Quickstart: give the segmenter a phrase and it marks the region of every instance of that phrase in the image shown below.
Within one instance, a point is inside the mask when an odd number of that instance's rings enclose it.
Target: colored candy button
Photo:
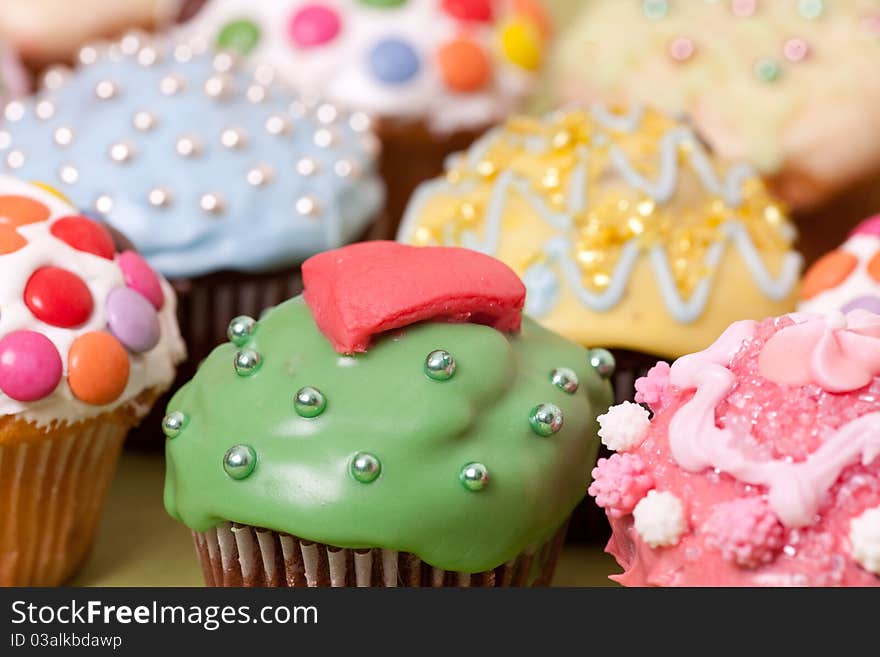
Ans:
[[[447,85],[453,90],[461,92],[472,92],[480,90],[486,86],[491,76],[491,68],[489,58],[480,46],[471,40],[462,38],[448,43],[442,46],[437,53],[438,60],[442,76]]]
[[[874,281],[880,282],[880,252],[877,252],[871,259],[868,264],[867,269],[868,273]]]
[[[530,20],[517,19],[509,22],[502,28],[500,36],[502,49],[508,59],[515,64],[527,70],[536,70],[541,62],[541,40],[536,27]]]
[[[333,9],[321,4],[310,4],[295,13],[290,20],[289,29],[290,37],[296,45],[305,48],[322,45],[336,38],[341,28],[339,16]]]
[[[55,267],[42,267],[32,274],[25,287],[24,298],[26,304],[36,318],[50,325],[65,328],[72,328],[84,324],[89,318],[93,309],[93,301],[92,296],[85,282],[75,274],[67,270]]]
[[[74,395],[83,402],[93,405],[103,405],[110,404],[121,396],[128,382],[130,367],[128,355],[117,339],[105,332],[91,332],[80,336],[73,343],[68,354],[68,383]]]
[[[406,3],[407,0],[360,0],[361,4],[382,8],[391,8],[400,6]]]
[[[217,46],[222,49],[233,50],[245,55],[249,53],[255,48],[259,41],[260,37],[260,30],[257,24],[249,20],[243,19],[229,22],[224,25],[218,35],[217,40]]]
[[[23,237],[15,230],[9,226],[4,224],[0,224],[0,255],[5,255],[16,251],[26,246],[27,240]]]
[[[31,331],[15,331],[5,336],[0,342],[0,390],[13,399],[24,402],[36,401],[50,395],[62,378],[62,360],[55,345],[44,335]]]
[[[855,310],[864,310],[876,314],[880,314],[880,297],[868,295],[856,298],[845,305],[841,308],[841,312],[845,314]]]
[[[28,197],[15,195],[2,195],[0,199],[0,224],[4,223],[15,227],[47,220],[51,214],[49,208],[40,202]]]
[[[50,231],[53,235],[75,249],[107,259],[112,260],[115,253],[114,241],[108,230],[103,226],[92,220],[82,216],[69,216],[61,218],[52,224]]]
[[[160,337],[160,328],[156,310],[152,305],[142,294],[128,287],[117,287],[110,292],[106,301],[106,308],[108,329],[126,348],[135,353],[143,353],[155,347]]]
[[[124,251],[119,257],[118,262],[127,286],[135,290],[145,297],[153,306],[157,310],[161,310],[164,305],[164,294],[158,277],[148,263],[139,255],[133,251]]]
[[[514,12],[530,19],[538,28],[542,36],[547,37],[551,37],[553,30],[553,24],[548,14],[540,3],[535,0],[513,0],[513,6]]]
[[[385,39],[376,44],[369,53],[369,66],[372,73],[379,81],[392,85],[406,83],[418,73],[420,66],[419,57],[413,48],[403,40],[397,39]]]
[[[803,299],[809,299],[826,290],[835,287],[844,281],[852,272],[858,264],[858,260],[853,254],[840,250],[835,250],[822,257],[808,270],[803,279],[801,292]]]
[[[493,17],[493,12],[490,0],[443,0],[442,5],[443,10],[448,14],[453,17],[460,20],[480,22],[490,22]]]

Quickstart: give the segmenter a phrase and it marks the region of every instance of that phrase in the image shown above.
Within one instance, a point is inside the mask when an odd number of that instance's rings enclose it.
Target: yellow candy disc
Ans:
[[[60,191],[52,186],[40,181],[33,181],[31,183],[47,192],[71,205],[73,205],[72,201],[64,194]]]
[[[502,50],[507,58],[516,65],[531,71],[536,70],[540,65],[542,57],[540,33],[532,21],[524,19],[515,19],[506,23],[501,29],[500,37]]]

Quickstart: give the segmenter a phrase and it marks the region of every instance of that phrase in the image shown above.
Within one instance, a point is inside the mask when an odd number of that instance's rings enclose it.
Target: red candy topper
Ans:
[[[366,351],[372,338],[382,333],[427,320],[476,323],[490,326],[502,332],[517,333],[521,326],[521,314],[526,292],[524,285],[510,268],[490,256],[462,248],[436,247],[413,247],[386,240],[356,244],[314,256],[303,263],[304,297],[319,328],[337,352],[345,354]]]

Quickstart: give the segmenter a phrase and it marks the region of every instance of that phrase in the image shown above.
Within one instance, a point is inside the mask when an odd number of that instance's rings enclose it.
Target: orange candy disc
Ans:
[[[540,4],[534,0],[513,0],[513,6],[514,12],[525,16],[531,20],[538,28],[544,38],[552,36],[553,26],[549,16]]]
[[[451,89],[461,92],[472,92],[480,90],[487,85],[491,76],[491,65],[488,57],[481,47],[469,39],[461,38],[447,43],[440,48],[437,55],[441,72],[445,82]]]
[[[840,250],[835,250],[822,257],[808,270],[803,279],[801,293],[803,298],[807,300],[828,289],[835,287],[844,281],[852,272],[858,264],[858,259],[850,253]]]
[[[73,343],[68,354],[68,383],[74,395],[83,402],[93,405],[107,405],[117,400],[124,391],[128,381],[130,370],[129,358],[124,348],[117,339],[107,332],[100,331],[87,333],[78,337]]]
[[[18,233],[12,228],[5,224],[0,223],[0,255],[8,254],[16,251],[27,245],[27,240]]]
[[[869,262],[867,269],[868,273],[875,281],[880,282],[880,252],[876,253]]]
[[[13,195],[2,195],[0,199],[0,224],[6,224],[15,227],[47,220],[51,214],[49,208],[42,203],[29,197]]]

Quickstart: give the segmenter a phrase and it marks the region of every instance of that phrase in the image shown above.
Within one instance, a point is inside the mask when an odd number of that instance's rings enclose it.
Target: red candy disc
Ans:
[[[85,282],[74,273],[57,267],[44,267],[35,271],[29,279],[24,292],[25,303],[37,319],[54,326],[65,328],[73,328],[83,324],[90,318],[93,308],[92,296]]]
[[[82,216],[67,216],[59,219],[53,223],[50,230],[53,235],[75,249],[107,259],[112,260],[115,253],[113,238],[105,227],[94,221]]]
[[[493,12],[491,0],[443,0],[442,5],[443,9],[451,16],[460,20],[480,22],[490,22],[493,17]]]
[[[521,312],[527,291],[518,276],[503,263],[489,256],[468,249],[443,247],[414,247],[387,241],[372,241],[353,245],[314,256],[303,264],[304,297],[320,330],[340,353],[365,352],[372,337],[384,332],[408,326],[420,321],[433,320],[484,324],[504,332],[518,332],[521,326]]]

